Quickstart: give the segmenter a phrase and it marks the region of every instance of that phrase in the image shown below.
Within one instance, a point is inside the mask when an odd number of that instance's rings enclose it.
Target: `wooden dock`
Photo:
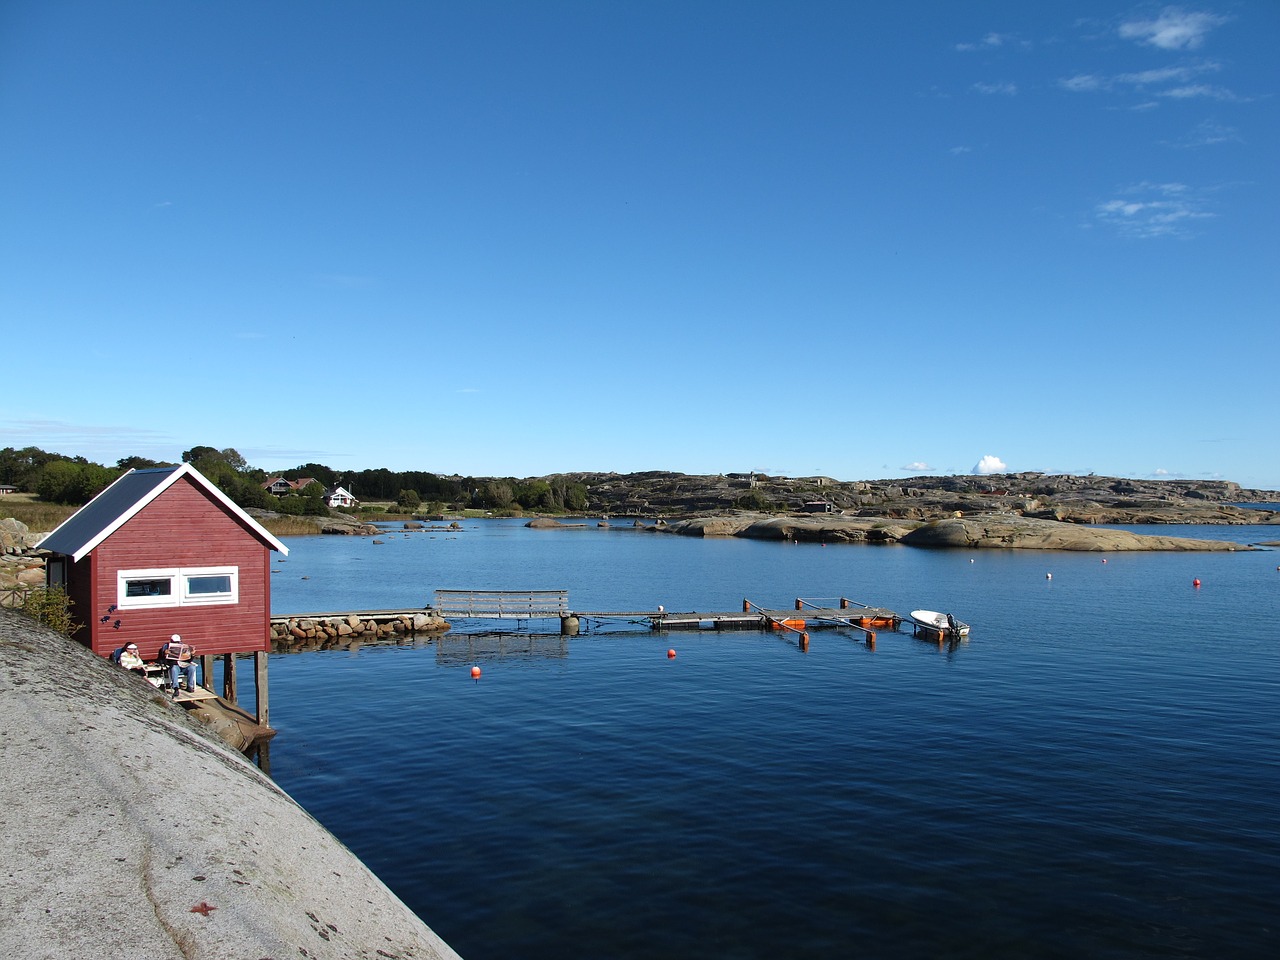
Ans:
[[[337,621],[341,627],[343,619],[377,627],[392,621],[398,622],[397,632],[418,632],[403,625],[419,617],[432,623],[421,632],[434,634],[451,628],[453,621],[502,622],[502,628],[486,628],[485,633],[536,633],[527,626],[538,621],[557,620],[561,636],[575,636],[593,623],[626,622],[642,625],[655,632],[714,630],[737,631],[751,630],[774,631],[795,635],[802,650],[808,649],[810,629],[857,631],[874,648],[877,630],[897,631],[908,619],[889,609],[846,598],[797,598],[791,608],[766,607],[744,598],[740,611],[668,611],[664,608],[632,610],[576,610],[570,605],[567,590],[440,590],[435,592],[434,604],[415,610],[367,610],[349,614],[296,614],[286,618],[289,624]]]

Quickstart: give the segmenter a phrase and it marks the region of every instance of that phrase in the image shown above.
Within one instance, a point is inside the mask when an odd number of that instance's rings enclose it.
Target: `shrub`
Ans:
[[[70,610],[73,603],[61,586],[47,587],[37,587],[28,591],[23,601],[22,611],[36,621],[69,637],[75,629]]]

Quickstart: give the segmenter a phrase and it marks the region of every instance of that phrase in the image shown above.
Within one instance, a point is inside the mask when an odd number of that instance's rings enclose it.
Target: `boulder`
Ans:
[[[28,546],[27,538],[29,530],[26,524],[13,518],[0,519],[0,554],[13,555],[24,553]]]

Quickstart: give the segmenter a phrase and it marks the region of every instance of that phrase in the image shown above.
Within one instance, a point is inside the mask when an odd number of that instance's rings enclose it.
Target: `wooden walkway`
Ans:
[[[809,629],[841,629],[861,632],[869,645],[874,645],[877,630],[896,631],[906,619],[894,611],[845,598],[796,598],[792,609],[767,608],[745,598],[739,611],[668,611],[663,608],[639,610],[575,610],[569,605],[568,590],[498,591],[436,590],[433,605],[422,610],[363,610],[351,615],[363,618],[392,618],[427,613],[449,620],[494,621],[514,622],[514,631],[521,631],[527,621],[558,620],[561,635],[577,635],[584,623],[610,621],[642,622],[655,632],[706,630],[773,630],[796,635],[802,648],[807,650]],[[290,619],[321,619],[348,616],[340,613],[292,615]]]

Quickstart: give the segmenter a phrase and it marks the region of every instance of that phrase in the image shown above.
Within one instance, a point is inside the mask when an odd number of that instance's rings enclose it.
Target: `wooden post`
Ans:
[[[797,598],[795,602],[795,610],[799,611],[803,609],[803,602],[801,598]]]
[[[200,655],[201,667],[201,686],[212,693],[213,685],[213,667],[216,656],[209,654]]]
[[[260,725],[269,726],[268,669],[268,651],[255,651],[254,655],[255,665],[255,684],[256,718]]]
[[[847,609],[849,605],[848,599],[842,596],[840,597],[839,606],[840,609]]]
[[[223,699],[231,703],[237,703],[236,653],[225,653],[223,657]]]

